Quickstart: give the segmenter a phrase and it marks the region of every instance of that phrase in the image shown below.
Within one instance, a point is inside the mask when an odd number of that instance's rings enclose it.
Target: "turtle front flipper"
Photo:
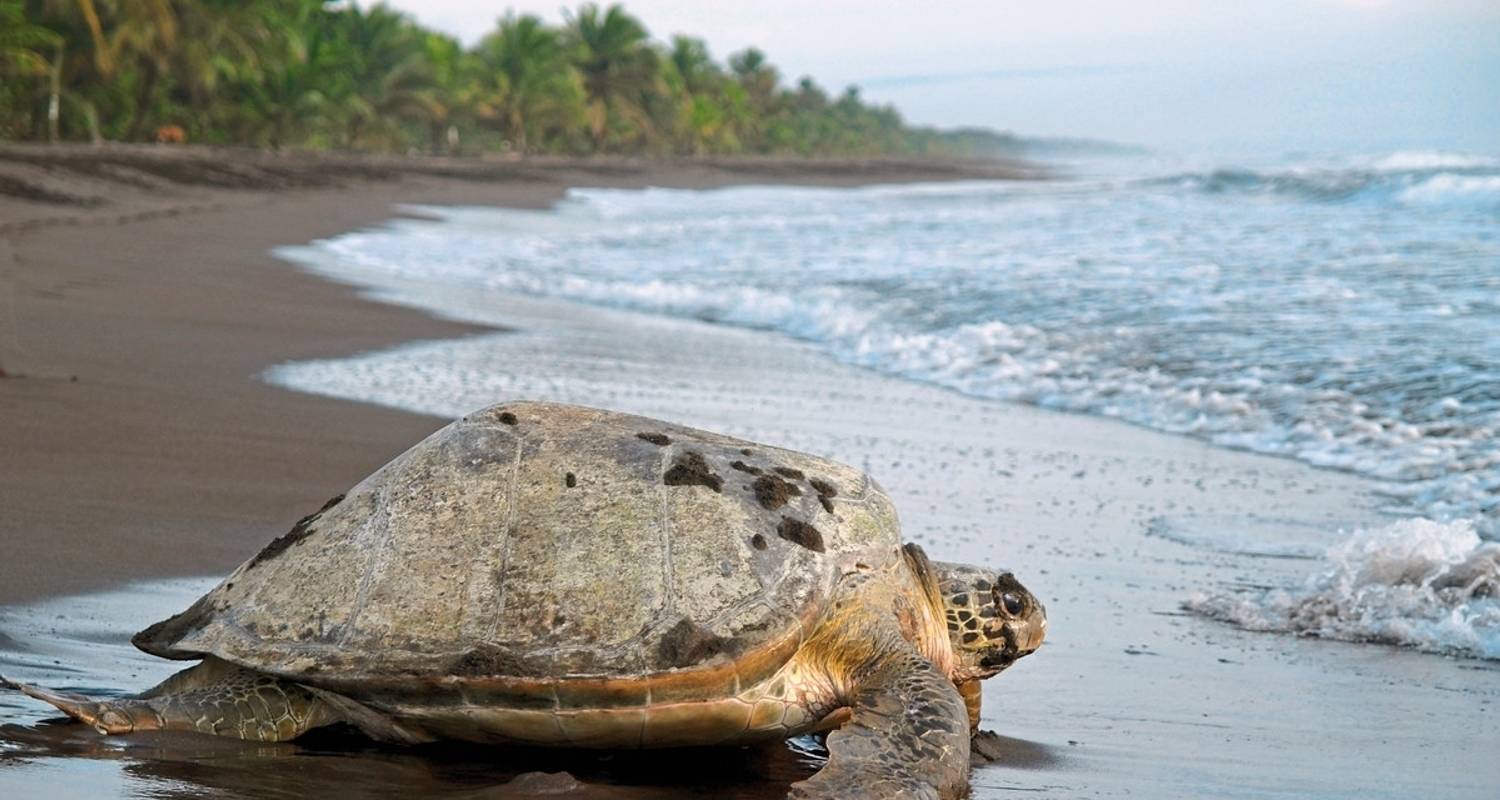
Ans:
[[[78,694],[53,691],[0,678],[1,683],[52,705],[73,718],[90,725],[104,735],[156,730],[191,731],[256,741],[288,741],[312,729],[339,721],[343,717],[306,688],[211,657],[174,675],[155,688],[134,697],[101,701]]]
[[[792,786],[789,797],[810,800],[852,800],[856,798],[902,798],[942,800],[962,796],[967,787],[970,743],[966,705],[951,681],[928,660],[909,647],[899,649],[876,664],[856,684],[850,722],[827,736],[828,762],[815,776]]]

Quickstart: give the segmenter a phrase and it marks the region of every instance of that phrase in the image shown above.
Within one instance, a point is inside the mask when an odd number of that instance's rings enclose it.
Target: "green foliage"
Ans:
[[[18,0],[0,0],[0,137],[14,138],[25,133],[29,114],[9,114],[4,111],[13,108],[30,112],[52,73],[57,51],[63,40],[58,33],[27,20],[23,3]]]
[[[471,50],[382,4],[328,3],[317,0],[0,0],[0,138],[151,140],[159,130],[181,127],[189,140],[278,148],[288,146],[456,154],[502,151],[558,153],[855,155],[977,152],[989,143],[906,127],[894,108],[865,104],[853,87],[833,100],[808,77],[789,89],[761,51],[753,48],[731,55],[726,66],[716,63],[702,40],[678,35],[666,44],[654,42],[642,23],[619,6],[582,5],[557,28],[533,16],[508,14]]]
[[[573,69],[567,41],[561,32],[546,27],[539,18],[529,15],[518,17],[509,14],[499,21],[497,29],[482,40],[475,51],[473,107],[478,119],[499,132],[505,142],[524,153],[534,147],[566,140],[568,132],[578,130],[584,118],[584,90],[579,72]]]

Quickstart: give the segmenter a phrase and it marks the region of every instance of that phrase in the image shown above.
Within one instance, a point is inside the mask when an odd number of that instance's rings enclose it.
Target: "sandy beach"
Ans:
[[[1049,606],[1048,644],[985,688],[985,725],[1004,737],[1010,756],[974,772],[974,796],[1480,798],[1500,785],[1499,671],[1494,662],[1447,658],[1388,647],[1250,633],[1182,611],[1194,590],[1299,581],[1313,567],[1304,559],[1255,556],[1216,546],[1225,530],[1330,532],[1385,522],[1372,481],[1113,422],[979,399],[837,363],[788,337],[493,291],[457,297],[327,264],[299,268],[269,251],[388,221],[400,204],[548,207],[570,186],[703,188],[743,182],[851,185],[875,182],[1036,176],[1034,169],[894,162],[653,164],[620,162],[400,166],[399,162],[142,151],[102,160],[86,149],[4,148],[0,152],[0,363],[0,383],[0,665],[17,677],[77,689],[132,691],[173,670],[129,651],[127,635],[181,604],[305,514],[460,412],[512,398],[552,399],[641,413],[846,460],[873,473],[897,500],[907,535],[938,558],[1010,566]],[[75,726],[37,725],[47,712],[6,693],[0,699],[0,790],[19,797],[72,774],[81,795],[297,796],[338,786],[353,796],[378,796],[394,787],[449,797],[527,796],[529,789],[496,785],[523,770],[479,755],[195,746],[156,739],[103,747]],[[809,769],[787,753],[735,757],[728,779],[695,771],[658,786],[661,761],[621,767],[548,760],[584,780],[577,796],[692,796],[708,782],[722,796],[772,797]],[[465,366],[468,380],[445,384],[420,368],[436,357]]]

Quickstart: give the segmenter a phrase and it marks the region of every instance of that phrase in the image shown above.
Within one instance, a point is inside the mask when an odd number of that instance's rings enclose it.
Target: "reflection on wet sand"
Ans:
[[[0,783],[12,797],[44,796],[64,800],[118,796],[164,798],[298,798],[320,796],[359,798],[410,796],[472,800],[558,796],[599,800],[639,800],[701,797],[706,794],[738,800],[782,798],[790,784],[812,775],[826,755],[817,737],[800,737],[783,746],[686,750],[599,752],[486,747],[454,743],[395,748],[374,743],[347,729],[318,731],[294,743],[263,744],[177,732],[154,732],[104,738],[84,725],[62,720],[46,720],[33,725],[0,725]],[[1062,760],[1043,744],[989,734],[998,754],[988,762],[1015,769],[1046,769]],[[982,766],[973,778],[980,783],[984,778]]]
[[[723,798],[781,798],[790,784],[811,775],[817,764],[807,755],[786,747],[730,748],[698,751],[590,752],[483,747],[455,743],[404,748],[375,744],[350,731],[318,732],[294,743],[264,745],[186,733],[157,732],[105,738],[79,723],[50,720],[32,726],[0,725],[0,781],[9,796],[75,798],[128,795],[158,798],[264,798],[334,796],[354,798],[404,796],[469,799],[553,795],[604,800],[699,797],[708,792]]]

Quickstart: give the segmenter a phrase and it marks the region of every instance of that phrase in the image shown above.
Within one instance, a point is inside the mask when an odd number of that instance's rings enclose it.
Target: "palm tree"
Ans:
[[[767,133],[773,122],[773,117],[777,112],[777,89],[780,78],[779,73],[767,60],[763,52],[753,47],[730,56],[729,65],[739,86],[743,88],[749,109],[745,137],[755,151],[766,151],[770,149]]]
[[[771,65],[762,51],[752,47],[730,56],[729,61],[730,69],[755,103],[762,108],[771,108],[780,79],[778,70]]]
[[[196,0],[195,4],[185,7],[179,18],[178,44],[170,58],[173,79],[187,92],[196,120],[209,117],[213,98],[222,83],[237,81],[253,81],[264,73],[263,57],[273,56],[287,32],[281,25],[282,17],[277,14],[276,4],[238,0]]]
[[[339,100],[344,112],[344,146],[357,148],[363,135],[386,124],[388,113],[407,113],[426,104],[423,95],[432,83],[422,67],[422,43],[415,28],[404,15],[378,3],[367,11],[353,4],[337,13],[335,28],[340,37],[344,59],[341,65],[344,78]]]
[[[38,78],[45,75],[50,78],[50,94],[48,110],[49,140],[56,141],[63,38],[53,30],[26,21],[24,8],[20,0],[0,0],[0,77],[13,78]],[[8,79],[7,84],[16,102],[28,104],[34,90],[25,90],[23,82],[10,88]],[[17,133],[21,132],[24,121],[16,123]]]
[[[482,40],[478,46],[480,96],[477,100],[480,116],[495,125],[523,153],[550,130],[570,124],[579,118],[583,107],[583,89],[577,73],[568,62],[564,39],[535,16],[509,14],[499,21],[497,29]]]
[[[279,20],[280,40],[263,54],[260,71],[241,82],[242,100],[239,106],[248,112],[248,135],[276,150],[304,133],[308,122],[325,115],[331,103],[325,89],[327,72],[335,67],[335,49],[327,25],[310,24],[311,11],[304,7]]]
[[[472,60],[455,38],[435,33],[426,33],[423,38],[423,58],[426,64],[430,85],[426,92],[426,101],[423,110],[428,131],[429,149],[433,155],[453,152],[459,145],[459,121],[471,113],[474,97],[470,76],[473,71]]]
[[[47,52],[61,41],[61,37],[51,29],[27,21],[22,0],[0,0],[0,72],[10,75],[40,76],[50,71],[52,62]]]
[[[693,94],[701,94],[713,91],[723,81],[723,72],[713,60],[704,41],[698,38],[681,35],[674,35],[671,40],[671,47],[668,58],[681,78],[686,91]]]
[[[96,62],[102,78],[114,78],[121,64],[130,64],[139,69],[130,119],[124,137],[129,140],[139,139],[151,108],[160,79],[171,74],[178,29],[177,15],[169,0],[118,0],[109,31],[105,32],[101,26],[93,0],[80,0],[78,5],[94,37]]]
[[[588,4],[581,7],[576,14],[567,15],[569,31],[576,52],[575,57],[587,98],[586,115],[595,150],[602,150],[610,130],[610,123],[617,120],[634,126],[641,139],[650,139],[656,134],[646,104],[646,94],[662,90],[656,52],[649,46],[649,36],[643,25],[618,5],[612,5],[602,13],[597,5]]]

